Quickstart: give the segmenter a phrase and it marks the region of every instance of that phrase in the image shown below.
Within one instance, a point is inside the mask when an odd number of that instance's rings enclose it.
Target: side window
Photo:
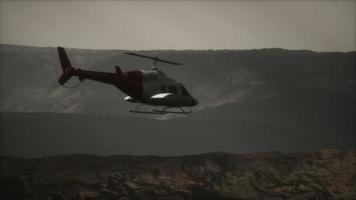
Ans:
[[[167,91],[167,90],[166,86],[162,85],[160,89],[161,93],[166,93]]]
[[[168,86],[168,89],[170,93],[177,94],[177,88],[174,86]]]
[[[184,86],[181,86],[181,90],[183,95],[185,96],[189,96],[189,94],[187,90],[186,90]]]

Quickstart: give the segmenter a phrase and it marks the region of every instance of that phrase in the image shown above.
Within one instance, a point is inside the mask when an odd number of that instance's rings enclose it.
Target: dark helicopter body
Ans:
[[[182,84],[166,76],[164,72],[155,68],[152,70],[135,70],[123,72],[117,65],[115,68],[115,73],[100,72],[77,69],[73,68],[63,47],[58,47],[59,55],[63,71],[62,75],[58,81],[61,85],[65,84],[72,76],[77,76],[82,81],[85,79],[89,79],[113,85],[119,89],[127,95],[124,100],[128,102],[135,103],[146,104],[156,106],[165,106],[164,110],[140,111],[138,109],[139,105],[133,112],[146,113],[163,114],[170,113],[187,114],[190,112],[186,112],[180,107],[189,107],[197,105],[198,103],[188,92]],[[168,111],[169,108],[177,108],[181,110],[180,112]],[[159,59],[160,62],[165,62],[172,63],[174,62],[164,61]],[[148,57],[131,53],[127,54],[137,55],[143,57]]]
[[[125,87],[122,87],[122,85],[116,85],[119,89],[129,96],[124,99],[129,102],[136,102],[148,104],[153,105],[176,106],[193,106],[197,105],[197,101],[191,96],[182,84],[173,80],[168,77],[160,70],[137,70],[133,71],[129,71],[122,74],[130,79],[137,80],[141,86],[138,90],[142,92],[137,96],[133,95],[129,95],[130,91],[125,92]]]

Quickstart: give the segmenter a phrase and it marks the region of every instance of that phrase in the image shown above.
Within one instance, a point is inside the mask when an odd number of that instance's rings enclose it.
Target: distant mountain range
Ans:
[[[123,101],[124,95],[114,87],[88,81],[74,89],[63,88],[55,82],[61,73],[56,49],[5,45],[0,45],[1,83],[0,109],[1,113],[1,154],[30,157],[56,154],[85,153],[106,155],[110,154],[175,155],[220,151],[241,153],[272,150],[286,152],[312,151],[327,148],[347,149],[356,147],[355,123],[356,119],[355,77],[356,69],[356,52],[341,53],[337,52],[315,52],[304,50],[297,51],[278,49],[234,50],[139,51],[140,53],[184,63],[183,67],[175,67],[163,64],[159,66],[170,76],[182,82],[200,102],[192,114],[183,116],[169,115],[162,117],[132,114],[127,111],[135,105]],[[140,59],[123,54],[124,50],[91,50],[67,49],[69,56],[75,66],[91,70],[112,71],[115,65],[119,65],[125,70],[139,68],[149,69],[152,63],[144,59]],[[76,80],[72,80],[71,85],[76,84]]]
[[[356,199],[356,159],[356,151],[341,151],[328,149],[313,153],[293,154],[282,154],[275,152],[249,154],[211,153],[196,155],[169,157],[145,156],[100,156],[80,154],[66,155],[59,155],[34,159],[28,159],[9,157],[0,157],[1,166],[0,175],[0,198],[5,199],[99,199],[151,200],[155,199],[166,200],[193,200],[197,199],[226,200],[248,199],[255,200],[265,199],[270,200],[288,199],[292,200],[307,199]]]
[[[241,104],[261,102],[273,96],[299,90],[311,89],[315,90],[345,92],[353,93],[355,89],[355,62],[356,52],[341,53],[337,52],[317,52],[302,50],[265,49],[258,49],[254,50],[186,50],[182,51],[168,50],[136,51],[138,53],[155,56],[183,63],[183,66],[172,66],[163,63],[158,66],[171,77],[185,84],[189,91],[199,100],[200,104],[196,109],[198,110],[216,107],[225,103],[237,103]],[[6,45],[0,45],[1,81],[1,94],[0,111],[11,112],[71,112],[109,114],[125,116],[131,115],[126,111],[134,105],[121,101],[126,96],[113,87],[90,81],[86,81],[78,87],[71,90],[58,85],[57,80],[61,72],[56,48],[47,48]],[[74,66],[85,69],[112,72],[116,64],[124,70],[137,69],[150,69],[153,63],[149,60],[134,57],[124,54],[125,50],[93,50],[67,49],[70,58]],[[74,78],[68,85],[75,85],[78,80]]]

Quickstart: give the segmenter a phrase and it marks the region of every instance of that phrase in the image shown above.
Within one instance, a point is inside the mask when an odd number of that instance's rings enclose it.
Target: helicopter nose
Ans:
[[[192,106],[194,106],[198,105],[199,102],[194,98],[192,98]]]

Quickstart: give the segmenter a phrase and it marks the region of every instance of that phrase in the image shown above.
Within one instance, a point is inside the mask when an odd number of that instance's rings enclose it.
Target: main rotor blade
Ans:
[[[133,53],[127,52],[129,53],[124,53],[126,54],[135,56],[142,57],[150,59],[156,59],[156,57],[153,57],[139,54],[135,53]]]
[[[156,61],[159,62],[167,63],[175,65],[181,65],[183,64],[171,61],[161,59],[157,57],[148,56],[135,53],[125,53],[125,54],[141,57],[151,59]]]

